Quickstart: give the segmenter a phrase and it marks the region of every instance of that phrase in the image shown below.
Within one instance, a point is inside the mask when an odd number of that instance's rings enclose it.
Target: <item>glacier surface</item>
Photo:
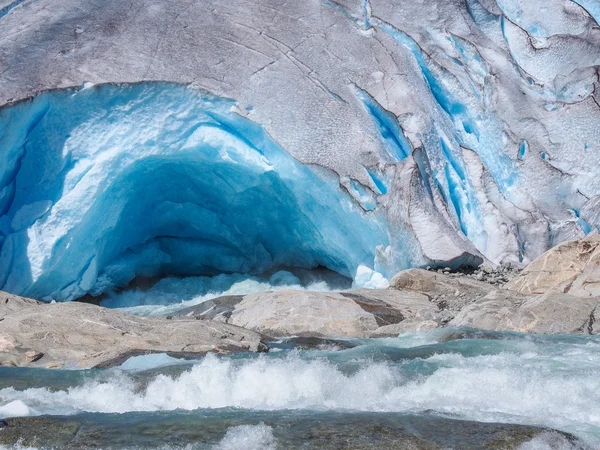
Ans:
[[[277,266],[325,267],[355,279],[360,284],[382,285],[397,269],[428,264],[501,263],[524,264],[554,244],[593,232],[600,227],[600,104],[598,99],[600,54],[600,3],[596,0],[347,0],[166,2],[162,0],[16,0],[0,9],[0,144],[0,288],[40,298],[68,299],[121,286],[140,276],[234,273],[259,274]]]

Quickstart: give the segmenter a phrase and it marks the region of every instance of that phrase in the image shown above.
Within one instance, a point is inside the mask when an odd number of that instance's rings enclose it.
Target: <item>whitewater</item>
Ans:
[[[507,423],[542,426],[571,433],[593,448],[600,445],[600,358],[600,337],[544,336],[484,332],[462,329],[442,329],[423,334],[407,334],[397,338],[350,340],[307,351],[286,341],[271,344],[271,352],[257,357],[250,355],[221,356],[210,354],[198,360],[181,361],[163,354],[132,357],[118,368],[92,371],[70,370],[53,371],[29,369],[1,369],[0,416],[84,417],[92,414],[97,422],[115,424],[132,417],[152,421],[166,436],[170,435],[169,424],[184,417],[193,418],[196,427],[217,419],[221,422],[220,438],[206,447],[206,442],[177,442],[173,448],[278,448],[278,440],[286,439],[286,427],[279,423],[289,414],[301,422],[306,414],[317,414],[326,423],[361,414],[389,418],[415,415],[426,421],[440,418],[457,419],[488,423]],[[551,442],[538,437],[521,448],[586,448],[564,441]],[[134,449],[138,444],[135,428],[128,443]]]

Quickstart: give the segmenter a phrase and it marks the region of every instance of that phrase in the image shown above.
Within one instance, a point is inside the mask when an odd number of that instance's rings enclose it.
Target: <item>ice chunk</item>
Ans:
[[[375,289],[385,289],[389,287],[389,281],[382,274],[362,265],[357,268],[356,274],[354,278],[354,286],[358,288]]]

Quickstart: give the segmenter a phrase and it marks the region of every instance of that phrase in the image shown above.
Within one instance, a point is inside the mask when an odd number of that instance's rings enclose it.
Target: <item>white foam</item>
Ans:
[[[528,352],[466,357],[459,354],[440,354],[424,359],[422,363],[438,368],[431,373],[409,378],[402,364],[376,363],[366,360],[358,361],[360,369],[345,369],[325,359],[303,359],[296,351],[284,357],[262,356],[249,359],[227,358],[209,355],[186,371],[176,376],[157,375],[142,391],[127,374],[118,373],[108,382],[88,382],[84,385],[54,392],[39,387],[20,391],[10,388],[0,390],[0,404],[20,401],[41,414],[69,414],[81,411],[100,412],[115,412],[234,407],[261,410],[303,409],[324,410],[404,412],[415,413],[430,410],[470,420],[542,425],[568,431],[600,445],[600,376],[600,356],[595,345],[578,347],[561,355],[546,355],[544,347],[531,344]]]
[[[0,446],[0,450],[40,450],[36,447],[24,446],[22,444],[18,443],[14,445],[9,447],[1,445]]]
[[[553,432],[546,432],[548,433],[543,433],[535,437],[531,440],[520,445],[516,450],[572,450],[582,447],[577,447],[564,436]]]
[[[372,409],[395,384],[395,376],[392,367],[385,364],[371,364],[352,375],[345,375],[332,363],[322,360],[306,361],[294,354],[282,359],[263,357],[241,362],[208,354],[204,359],[189,370],[176,377],[157,375],[142,392],[137,389],[132,379],[124,374],[116,374],[109,382],[91,382],[62,391],[52,392],[44,388],[35,388],[19,391],[9,388],[0,390],[0,402],[20,399],[44,413],[74,413],[80,411],[120,413],[130,411],[148,411],[161,410],[234,407],[268,410],[292,408],[334,408],[356,410],[367,408]],[[355,392],[349,397],[346,392]]]
[[[276,450],[277,446],[276,440],[274,436],[272,427],[268,426],[261,422],[257,425],[243,425],[229,428],[221,442],[213,448],[215,450]]]
[[[0,407],[0,418],[17,417],[22,417],[31,415],[32,411],[23,401],[19,400],[14,400]]]

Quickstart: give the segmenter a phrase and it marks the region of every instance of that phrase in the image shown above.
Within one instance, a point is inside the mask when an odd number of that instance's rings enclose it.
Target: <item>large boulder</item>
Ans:
[[[565,293],[579,297],[600,297],[600,235],[593,235],[584,239],[566,242],[559,245],[542,254],[524,269],[520,275],[509,282],[505,288],[524,294],[543,294],[548,292]]]
[[[490,284],[463,276],[440,273],[419,269],[408,269],[397,274],[390,280],[390,289],[398,292],[411,293],[418,293],[426,296],[431,300],[442,308],[457,311],[461,309],[466,305],[483,297],[496,288]]]
[[[255,330],[273,336],[305,335],[324,336],[357,337],[367,336],[379,327],[376,317],[372,312],[364,309],[355,301],[338,293],[321,293],[290,291],[280,291],[248,295],[236,306],[228,323]],[[394,309],[383,312],[386,322],[400,322],[404,318],[399,314],[393,315]],[[384,305],[377,305],[383,310]]]
[[[600,298],[579,298],[564,294],[556,293],[549,293],[542,295],[526,296],[505,290],[499,290],[490,293],[480,300],[462,309],[448,325],[455,326],[465,326],[489,330],[504,331],[513,331],[529,333],[574,334],[600,334],[600,322],[596,322],[595,314],[600,311]]]
[[[290,291],[265,292],[241,296],[233,296],[212,300],[197,306],[180,311],[178,315],[222,321],[272,336],[314,336],[361,337],[398,335],[401,331],[410,331],[437,326],[439,308],[424,295],[416,292],[403,292],[388,290],[373,290],[362,289],[349,292],[310,292]]]
[[[165,318],[138,317],[119,311],[79,302],[44,304],[2,294],[3,302],[0,324],[0,365],[10,365],[36,367],[105,367],[119,364],[132,355],[156,352],[165,352],[175,356],[196,356],[211,352],[254,351],[267,350],[258,333],[223,323],[196,320],[192,318],[180,318],[176,321]]]

